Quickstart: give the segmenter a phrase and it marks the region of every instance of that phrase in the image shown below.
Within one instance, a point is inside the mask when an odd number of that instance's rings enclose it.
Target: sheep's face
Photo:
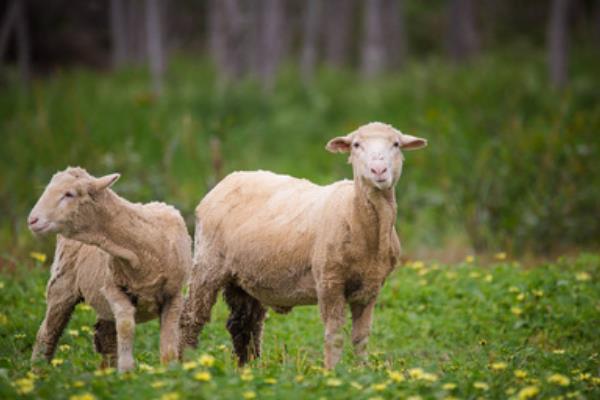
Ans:
[[[68,237],[80,231],[90,224],[94,219],[92,215],[94,199],[99,193],[109,187],[119,178],[119,174],[108,175],[100,178],[95,178],[82,169],[69,167],[65,170],[55,174],[32,210],[28,218],[29,229],[36,234],[61,233]]]
[[[402,171],[403,159],[402,150],[413,150],[425,147],[428,143],[425,139],[403,134],[389,125],[375,122],[363,126],[346,136],[334,138],[328,142],[326,149],[332,152],[350,152],[349,162],[352,163],[355,177],[380,190],[386,190],[392,188],[398,180]]]

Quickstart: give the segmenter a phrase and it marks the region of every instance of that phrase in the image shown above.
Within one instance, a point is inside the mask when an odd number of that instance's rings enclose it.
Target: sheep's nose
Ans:
[[[28,220],[28,224],[30,225],[32,225],[36,224],[39,220],[39,218],[37,217],[29,217]]]
[[[383,166],[379,166],[381,167],[371,167],[370,171],[375,175],[378,176],[380,176],[386,173],[387,171],[387,167]]]

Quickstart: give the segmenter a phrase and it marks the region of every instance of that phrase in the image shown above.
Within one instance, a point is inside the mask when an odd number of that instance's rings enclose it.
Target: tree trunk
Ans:
[[[325,61],[330,64],[339,67],[343,67],[348,60],[350,51],[350,45],[352,42],[352,29],[354,21],[355,0],[326,0],[325,14],[328,22],[325,31]]]
[[[451,57],[456,61],[462,61],[472,57],[479,51],[479,39],[475,24],[475,17],[473,4],[472,0],[451,0],[449,7],[448,36],[448,49]]]
[[[386,67],[386,54],[384,32],[384,0],[367,0],[365,4],[366,8],[364,12],[365,19],[364,26],[364,36],[362,48],[361,66],[362,74],[368,78],[372,77],[382,72]]]
[[[320,0],[309,0],[306,9],[306,13],[304,19],[303,44],[301,58],[301,71],[302,77],[305,83],[312,81],[313,76],[318,54],[318,47],[319,29],[321,17],[321,4]]]
[[[15,25],[17,21],[19,13],[19,4],[20,0],[13,0],[8,6],[0,28],[0,63],[4,61],[4,58],[7,51],[11,32],[15,30]]]
[[[126,21],[127,50],[127,57],[130,63],[144,64],[147,58],[147,52],[146,45],[147,41],[146,37],[144,3],[140,0],[126,0],[127,4],[126,11]]]
[[[281,0],[262,0],[261,14],[262,18],[261,24],[262,28],[260,35],[259,44],[260,64],[259,75],[264,89],[270,90],[274,84],[278,67],[282,59],[284,46],[284,27],[285,13],[284,2]]]
[[[29,85],[31,73],[31,50],[26,11],[26,1],[18,1],[18,12],[16,22],[16,32],[18,55],[18,63],[22,81],[25,87]]]
[[[112,64],[113,68],[118,68],[127,63],[127,46],[126,23],[126,8],[123,0],[111,0],[110,7],[110,23],[112,47]]]
[[[396,68],[404,65],[407,49],[407,44],[405,32],[404,11],[404,0],[385,0],[384,5],[383,23],[385,35],[384,41],[385,43],[385,49],[387,56],[387,68]]]
[[[549,74],[551,82],[554,87],[560,88],[566,85],[568,76],[568,11],[569,0],[553,0],[551,6],[547,35],[548,49],[548,60]]]
[[[165,69],[165,58],[163,45],[162,28],[162,17],[164,4],[159,0],[146,0],[146,32],[148,55],[152,80],[152,86],[155,94],[160,94],[162,91],[162,82]]]

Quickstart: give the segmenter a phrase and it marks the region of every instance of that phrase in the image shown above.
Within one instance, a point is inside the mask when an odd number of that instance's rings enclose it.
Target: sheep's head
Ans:
[[[79,232],[92,222],[93,204],[96,198],[119,178],[120,174],[113,174],[98,178],[92,176],[83,169],[76,167],[70,167],[65,170],[55,174],[30,213],[28,220],[29,229],[36,234],[61,233],[68,237]]]
[[[425,147],[428,142],[424,139],[404,134],[389,125],[378,122],[374,122],[362,126],[348,135],[334,138],[327,143],[326,149],[331,152],[345,152],[350,153],[349,162],[352,163],[355,177],[378,189],[383,190],[389,189],[395,185],[401,175],[403,162],[402,150],[413,150]]]

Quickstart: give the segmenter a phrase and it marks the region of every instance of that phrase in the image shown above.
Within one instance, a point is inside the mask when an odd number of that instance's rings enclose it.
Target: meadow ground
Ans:
[[[422,398],[600,398],[600,255],[588,254],[525,267],[501,254],[485,267],[476,257],[451,265],[413,261],[397,269],[386,283],[376,309],[368,363],[362,366],[353,357],[348,344],[343,360],[334,372],[322,370],[322,328],[316,307],[299,307],[286,316],[270,313],[266,322],[263,357],[242,369],[235,367],[228,335],[224,327],[228,309],[220,300],[214,312],[213,319],[202,334],[200,349],[186,353],[185,364],[160,367],[158,357],[158,324],[153,322],[137,326],[135,353],[138,365],[136,372],[122,375],[112,370],[97,371],[99,356],[94,353],[92,343],[93,310],[79,304],[62,338],[53,365],[40,365],[35,374],[31,373],[29,358],[36,331],[44,313],[44,288],[49,272],[41,254],[33,254],[32,258],[5,263],[0,278],[0,398],[52,398],[59,399],[142,398],[146,399],[223,398],[349,399]]]

